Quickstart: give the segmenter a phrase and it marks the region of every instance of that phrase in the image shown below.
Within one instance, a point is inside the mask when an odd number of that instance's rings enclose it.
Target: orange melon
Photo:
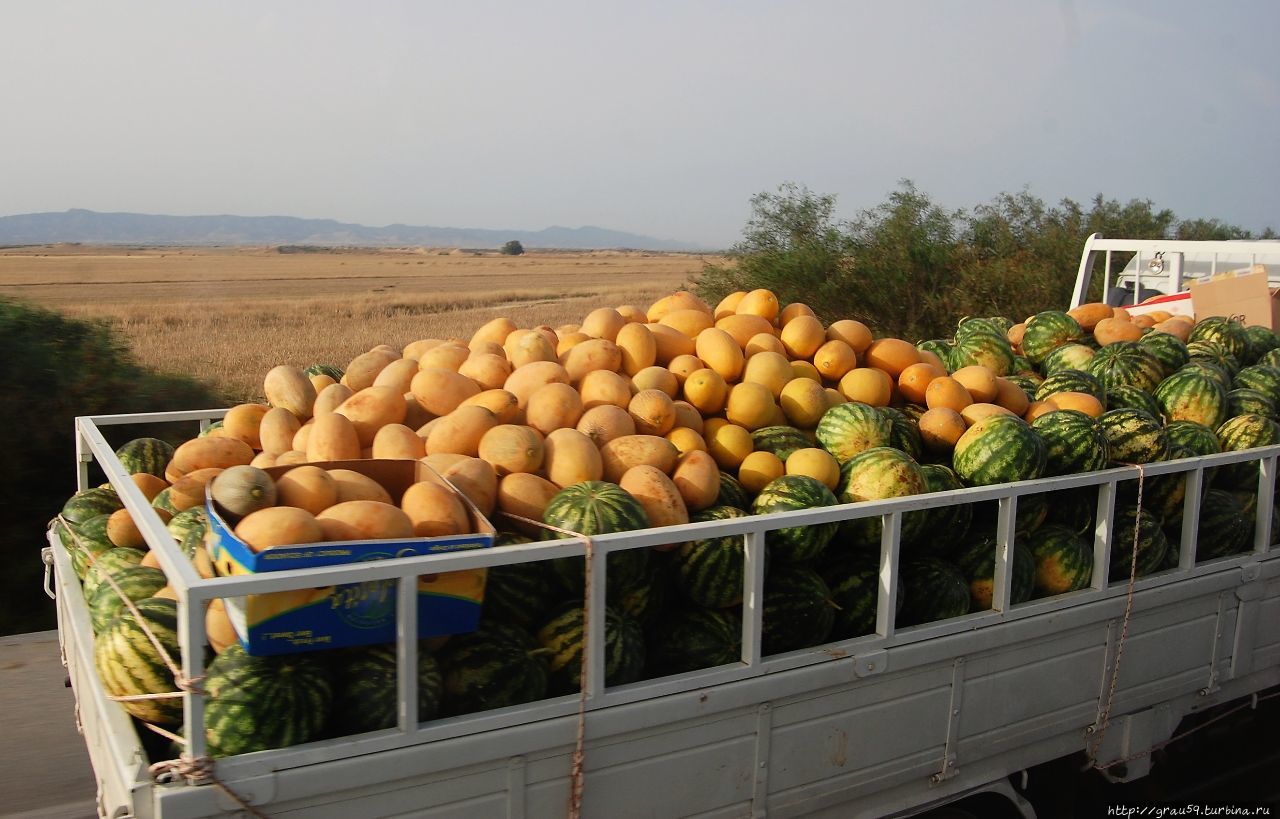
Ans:
[[[585,316],[580,327],[580,331],[589,337],[615,341],[620,332],[627,323],[626,319],[614,308],[602,307],[592,311]]]
[[[651,324],[647,326],[653,338],[655,345],[655,363],[659,365],[665,365],[678,356],[683,355],[690,355],[694,353],[695,345],[693,339],[676,329],[662,324]]]
[[[710,313],[695,309],[677,309],[665,314],[658,324],[673,328],[690,339],[695,339],[704,330],[713,326],[714,321]]]
[[[801,302],[793,302],[783,307],[778,317],[778,324],[784,328],[792,319],[801,316],[816,317],[815,313],[808,305]]]
[[[704,368],[691,373],[684,382],[682,392],[683,398],[705,416],[713,415],[723,409],[727,400],[729,387],[719,372],[709,368]]]
[[[419,369],[419,363],[413,359],[401,358],[389,363],[375,378],[372,386],[379,387],[393,387],[397,393],[402,394],[409,391],[411,382],[413,377]]]
[[[1075,319],[1083,330],[1091,332],[1101,320],[1112,318],[1112,307],[1104,303],[1094,302],[1080,305],[1067,311],[1067,315]]]
[[[521,413],[517,397],[512,393],[504,389],[492,389],[484,391],[464,400],[459,406],[481,406],[491,411],[500,423],[512,423],[516,421]]]
[[[168,468],[174,476],[180,477],[196,470],[211,467],[224,468],[232,466],[248,464],[254,457],[254,451],[249,445],[238,439],[227,437],[218,438],[206,437],[189,440],[176,447]]]
[[[675,400],[673,404],[675,415],[675,426],[689,428],[700,434],[704,427],[704,419],[701,413],[689,403],[683,400]]]
[[[355,428],[362,448],[371,446],[374,437],[379,429],[388,424],[400,424],[405,419],[406,409],[402,391],[392,386],[370,386],[354,394],[334,410],[334,414],[346,416]]]
[[[680,394],[680,384],[678,380],[668,369],[662,366],[655,366],[644,369],[631,378],[633,389],[637,392],[650,389],[655,389],[666,393],[669,397],[674,398]]]
[[[1073,409],[1084,413],[1094,418],[1100,417],[1104,410],[1102,403],[1095,397],[1088,393],[1069,391],[1065,391],[1052,394],[1049,398],[1058,409]]]
[[[275,455],[285,452],[293,448],[292,443],[294,437],[301,427],[300,420],[290,411],[283,408],[271,408],[263,415],[259,425],[259,439],[262,451]]]
[[[924,412],[917,421],[922,442],[927,448],[935,452],[951,452],[957,442],[967,429],[967,424],[959,412],[946,407],[938,407]]]
[[[663,436],[675,425],[675,409],[671,396],[662,390],[654,389],[642,389],[629,402],[628,411],[635,423],[637,433],[646,435]]]
[[[586,435],[599,447],[616,438],[637,434],[634,420],[626,409],[612,404],[604,404],[586,410],[579,420],[576,429]]]
[[[863,360],[867,366],[881,369],[888,373],[895,380],[905,368],[921,361],[920,353],[914,345],[901,339],[886,337],[874,341],[866,348]]]
[[[994,402],[1010,410],[1014,415],[1023,416],[1029,407],[1030,401],[1025,391],[1015,383],[1004,377],[996,378],[997,392]]]
[[[478,452],[480,441],[487,432],[499,424],[495,415],[485,407],[472,405],[458,408],[448,415],[440,418],[431,428],[425,442],[426,454],[448,453],[476,457]]]
[[[555,361],[536,361],[517,367],[504,384],[502,388],[516,396],[518,405],[523,410],[527,405],[529,398],[536,389],[548,383],[570,383],[569,375],[563,366]]]
[[[645,311],[634,305],[625,305],[620,305],[615,308],[622,317],[629,323],[647,323],[648,319]]]
[[[945,369],[940,368],[931,363],[923,362],[906,367],[898,376],[898,390],[905,400],[911,403],[924,405],[925,401],[925,393],[929,383],[934,379],[946,375]]]
[[[268,372],[264,380],[264,394],[270,406],[287,409],[300,419],[305,419],[311,416],[316,396],[315,387],[301,369],[285,365],[279,365]]]
[[[610,482],[617,483],[628,469],[641,464],[649,465],[669,474],[675,467],[679,454],[675,446],[664,438],[652,435],[636,434],[619,437],[609,441],[600,448],[604,479]]]
[[[632,376],[644,369],[655,364],[657,359],[657,344],[652,333],[646,324],[634,323],[625,323],[618,330],[614,341],[621,354],[620,372]]]
[[[391,503],[374,500],[352,500],[335,504],[317,515],[316,519],[322,529],[326,541],[348,541],[414,538],[414,523],[404,511]]]
[[[832,323],[827,329],[827,338],[831,340],[840,340],[844,342],[859,355],[865,352],[872,342],[872,334],[869,328],[861,322],[850,319],[843,319]]]
[[[634,497],[644,509],[651,525],[657,527],[689,523],[688,509],[677,487],[666,473],[651,465],[641,464],[628,469],[620,478],[618,485]]]
[[[423,461],[445,479],[464,496],[484,515],[490,515],[495,508],[498,479],[495,471],[491,465],[480,458],[454,455],[427,456]]]
[[[1133,342],[1139,340],[1143,334],[1143,328],[1129,319],[1112,317],[1100,320],[1093,329],[1094,338],[1100,345],[1105,345],[1120,341],[1128,341]]]
[[[785,474],[785,465],[776,455],[768,451],[758,450],[747,454],[739,466],[737,474],[739,482],[753,495],[757,494],[769,483]]]
[[[779,335],[788,355],[793,359],[810,359],[827,340],[825,328],[817,318],[810,314],[801,314],[785,322]]]
[[[354,395],[354,391],[344,384],[339,383],[327,387],[318,394],[313,406],[313,413],[315,417],[334,412],[341,404]]]
[[[605,370],[598,370],[588,373],[579,383],[578,391],[584,410],[607,404],[624,408],[629,405],[632,394],[631,382],[624,376],[614,372]]]
[[[469,513],[454,491],[433,481],[418,481],[407,487],[400,501],[400,508],[411,521],[414,537],[438,537],[470,533],[473,527]]]
[[[386,488],[369,476],[354,470],[337,468],[328,470],[335,483],[337,494],[337,503],[341,503],[354,500],[370,500],[391,504],[393,500]]]
[[[315,516],[305,510],[290,506],[274,506],[248,514],[234,528],[234,535],[256,552],[279,546],[321,542],[326,539],[324,530]]]
[[[796,378],[785,385],[779,399],[779,405],[791,426],[803,429],[814,429],[829,407],[825,390],[821,383],[807,378]]]
[[[263,450],[260,438],[260,427],[262,419],[272,408],[262,404],[252,403],[247,403],[235,406],[229,409],[223,419],[223,424],[222,428],[225,434],[245,442],[254,450]]]
[[[411,428],[403,424],[389,424],[378,430],[371,445],[372,458],[379,459],[416,460],[425,455],[425,441]]]
[[[376,378],[383,368],[401,356],[396,353],[383,350],[371,350],[357,356],[348,364],[341,382],[355,392],[373,385]]]
[[[600,338],[588,340],[574,346],[563,357],[561,361],[572,383],[577,383],[587,374],[593,371],[602,370],[616,372],[622,367],[622,351],[615,343],[606,339]]]
[[[837,381],[857,365],[857,355],[849,345],[843,341],[838,339],[824,341],[813,354],[812,360],[814,365],[825,381]]]
[[[544,469],[547,479],[560,488],[585,481],[602,479],[603,473],[603,462],[598,448],[591,438],[575,429],[562,428],[554,430],[547,435],[544,442]]]
[[[696,371],[706,368],[706,364],[695,355],[682,355],[674,358],[667,364],[667,368],[676,378],[678,384],[682,386],[689,375]]]
[[[338,498],[338,488],[336,479],[325,469],[312,465],[303,465],[292,468],[276,479],[277,505],[302,508],[314,515],[337,502]]]
[[[817,447],[809,447],[795,450],[789,455],[784,464],[785,475],[804,475],[816,479],[835,492],[841,475],[839,465],[835,458],[825,450]]]
[[[145,472],[130,475],[131,480],[144,496],[149,501],[153,500],[161,491],[169,485],[166,481],[154,475]]]
[[[739,315],[754,315],[759,316],[771,322],[778,317],[780,310],[779,302],[775,294],[768,289],[760,288],[750,291],[744,295],[735,308],[735,313]]]
[[[424,352],[440,344],[444,343],[444,339],[429,338],[427,339],[419,339],[407,344],[402,348],[401,357],[417,361]]]
[[[499,477],[516,472],[537,472],[542,466],[545,450],[542,435],[534,428],[523,425],[507,424],[493,427],[481,438],[478,448],[478,456],[492,465]]]
[[[996,398],[998,391],[997,376],[993,371],[982,365],[971,365],[955,370],[950,377],[965,387],[975,403],[990,403]]]
[[[713,311],[714,318],[718,321],[722,318],[734,314],[737,305],[746,294],[746,291],[735,291],[727,295],[718,302]]]
[[[502,388],[513,369],[511,363],[502,355],[491,353],[473,354],[459,366],[457,372],[475,382],[482,391]]]
[[[711,310],[701,298],[688,291],[681,290],[672,293],[660,299],[652,304],[646,313],[646,320],[650,323],[657,323],[670,312],[681,309],[692,309],[711,314]]]
[[[316,418],[311,426],[299,431],[310,429],[306,442],[307,459],[312,462],[359,459],[362,447],[356,427],[347,417],[334,412]]]
[[[736,470],[742,462],[755,448],[750,432],[741,426],[727,422],[716,425],[708,431],[707,437],[708,451],[721,469]]]
[[[471,337],[469,346],[478,342],[491,342],[501,345],[511,333],[517,329],[516,325],[509,317],[499,316],[487,322],[475,331]]]
[[[571,428],[576,425],[584,410],[584,403],[577,390],[568,384],[550,383],[542,386],[531,393],[525,411],[525,423],[545,436],[555,429]]]
[[[715,327],[729,334],[741,348],[746,349],[750,341],[755,337],[762,334],[776,341],[780,347],[781,343],[777,336],[777,332],[769,320],[757,315],[735,315],[721,318],[715,322]]]
[[[532,521],[541,521],[546,507],[550,501],[559,491],[560,487],[545,478],[529,473],[510,473],[499,481],[496,499],[496,508],[507,515],[512,515]],[[509,522],[519,529],[537,535],[543,530],[525,522],[506,518],[503,522]]]
[[[777,408],[770,390],[763,385],[751,382],[744,382],[735,385],[730,389],[725,410],[726,418],[732,423],[751,431],[771,425],[776,418],[775,412]]]
[[[674,445],[681,456],[690,451],[697,450],[706,450],[706,444],[701,434],[692,428],[685,426],[676,426],[664,436],[669,441]]]
[[[1039,416],[1059,409],[1056,403],[1051,400],[1032,401],[1022,417],[1028,422],[1034,421]]]
[[[787,383],[795,377],[795,373],[785,355],[774,351],[762,351],[747,359],[742,374],[741,382],[763,385],[775,399],[780,396]]]
[[[695,355],[709,368],[716,371],[726,382],[732,382],[738,379],[744,368],[745,359],[741,346],[726,331],[713,327],[708,327],[698,334],[695,344]]]
[[[681,454],[671,476],[672,481],[690,511],[697,511],[714,505],[718,499],[720,487],[720,475],[719,468],[710,453],[702,450],[689,450]]]
[[[481,389],[475,381],[454,371],[436,367],[429,367],[420,370],[412,379],[411,390],[419,405],[432,414],[438,416],[446,415],[460,405],[462,401],[479,393]]]
[[[857,367],[847,372],[839,381],[839,391],[850,401],[856,401],[873,406],[888,406],[893,393],[893,382],[888,373],[881,369],[870,367]]]
[[[970,426],[993,415],[1015,415],[1010,410],[997,404],[985,402],[975,402],[963,408],[960,413],[965,423]]]

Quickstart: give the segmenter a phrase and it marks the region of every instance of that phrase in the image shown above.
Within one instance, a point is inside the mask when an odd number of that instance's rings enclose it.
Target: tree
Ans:
[[[521,243],[517,240],[510,240],[503,245],[500,252],[504,255],[523,255],[525,251]]]

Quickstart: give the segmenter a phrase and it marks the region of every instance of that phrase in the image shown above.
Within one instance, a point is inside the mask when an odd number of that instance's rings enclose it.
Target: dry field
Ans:
[[[282,254],[271,248],[106,248],[59,246],[0,249],[0,297],[24,299],[74,317],[97,317],[115,326],[141,364],[161,371],[189,374],[214,385],[232,401],[260,399],[262,377],[275,364],[345,363],[380,342],[400,347],[418,338],[466,338],[486,320],[505,314],[522,326],[573,324],[594,307],[633,304],[642,307],[689,282],[702,268],[704,258],[696,255],[605,252],[530,253],[519,257],[417,249]]]

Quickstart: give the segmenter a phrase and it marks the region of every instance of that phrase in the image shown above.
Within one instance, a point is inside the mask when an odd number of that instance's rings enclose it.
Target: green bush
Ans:
[[[1053,207],[1027,192],[1004,193],[970,210],[946,211],[905,180],[883,203],[843,222],[835,218],[835,198],[789,183],[752,197],[752,216],[725,263],[707,263],[694,288],[712,304],[730,292],[764,287],[773,290],[783,304],[802,300],[827,322],[841,318],[857,318],[879,333],[913,340],[951,336],[956,320],[965,315],[1000,315],[1019,320],[1045,309],[1065,309],[1070,299],[1085,238],[1092,233],[1129,238],[1249,238],[1249,231],[1214,220],[1179,221],[1168,209],[1156,209],[1149,200],[1133,200],[1125,204],[1097,195],[1087,209],[1067,198]],[[1101,298],[1101,259],[1093,278],[1093,298]],[[1129,260],[1124,254],[1112,254],[1112,268],[1117,271]]]
[[[0,497],[7,511],[0,519],[0,544],[7,568],[0,576],[0,635],[54,627],[54,609],[41,590],[40,550],[45,544],[45,527],[76,488],[75,416],[221,407],[226,401],[211,389],[187,377],[162,374],[141,368],[105,324],[73,320],[57,313],[15,301],[0,298],[0,380],[7,388],[0,393],[0,448],[7,462],[0,474]],[[169,426],[158,429],[111,427],[105,432],[114,447],[130,438],[149,434],[181,441],[181,431]]]

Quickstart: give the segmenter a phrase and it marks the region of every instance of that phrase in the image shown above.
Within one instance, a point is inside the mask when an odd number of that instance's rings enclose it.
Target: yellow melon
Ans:
[[[733,338],[740,348],[746,349],[750,341],[759,334],[777,340],[777,332],[769,320],[760,316],[747,314],[741,315],[735,315],[724,317],[716,321],[715,327],[727,333]]]
[[[606,370],[597,370],[586,374],[579,383],[578,391],[584,410],[607,404],[624,408],[628,406],[632,395],[632,384],[625,376]]]
[[[223,419],[223,424],[222,428],[225,434],[245,442],[254,450],[263,450],[260,438],[260,427],[262,419],[272,408],[262,404],[252,403],[247,403],[235,406],[228,410]]]
[[[660,324],[647,325],[655,343],[655,363],[659,365],[666,365],[673,359],[680,355],[693,354],[695,348],[694,339],[671,327]]]
[[[289,410],[282,408],[271,408],[263,415],[259,425],[259,439],[262,451],[275,455],[285,452],[293,448],[292,441],[301,426],[299,419]]]
[[[742,374],[742,383],[758,384],[766,388],[773,397],[779,397],[786,384],[795,377],[795,373],[785,355],[774,351],[762,351],[747,359]]]
[[[929,383],[936,378],[946,376],[946,370],[928,362],[921,362],[909,366],[900,373],[898,379],[898,391],[907,402],[924,405],[926,391]]]
[[[674,444],[661,437],[642,434],[635,434],[614,438],[600,447],[604,479],[616,484],[626,471],[636,465],[647,464],[669,474],[675,467],[679,454]]]
[[[306,440],[307,460],[315,462],[356,459],[360,457],[362,445],[356,428],[347,417],[334,412],[316,418],[311,425],[300,430],[300,435],[304,430],[309,430]]]
[[[589,337],[605,339],[615,341],[619,333],[628,322],[615,308],[603,307],[592,311],[585,316],[579,329]]]
[[[697,511],[714,505],[718,499],[720,487],[720,472],[715,460],[709,452],[701,450],[689,450],[681,454],[671,476],[673,482],[689,510]]]
[[[446,415],[460,405],[462,401],[479,393],[481,389],[475,381],[454,371],[436,367],[429,367],[420,370],[412,379],[411,390],[418,403],[426,410],[436,416]]]
[[[985,402],[976,402],[967,406],[959,412],[967,425],[971,426],[980,421],[993,415],[1014,415],[1011,411],[997,404]]]
[[[527,405],[529,398],[536,389],[548,383],[570,383],[569,375],[563,366],[555,361],[536,361],[517,367],[506,381],[503,388],[516,396],[519,408],[523,410]]]
[[[355,392],[373,385],[376,378],[383,368],[401,356],[396,353],[383,350],[371,350],[357,356],[347,365],[341,382]]]
[[[706,444],[701,434],[690,427],[682,426],[677,426],[663,436],[675,446],[680,455],[695,450],[706,450]]]
[[[690,374],[706,367],[705,363],[695,355],[681,355],[673,359],[667,364],[667,368],[677,380],[678,384],[682,386]]]
[[[665,314],[658,324],[673,328],[690,339],[695,339],[704,330],[713,326],[714,322],[710,313],[695,309],[677,309]]]
[[[657,343],[647,324],[633,323],[625,323],[619,329],[614,340],[621,354],[621,364],[620,371],[631,377],[645,368],[655,365],[657,358]]]
[[[1084,413],[1094,418],[1100,417],[1104,410],[1103,404],[1094,396],[1087,393],[1071,391],[1065,391],[1052,394],[1049,398],[1058,409],[1073,409]]]
[[[959,412],[947,407],[939,407],[925,411],[918,420],[918,426],[922,442],[929,450],[940,453],[953,451],[956,443],[967,429],[967,424]]]
[[[622,317],[629,323],[648,323],[646,311],[634,305],[625,304],[620,305],[615,308]]]
[[[861,402],[873,406],[887,406],[893,394],[893,382],[888,373],[883,370],[872,367],[857,367],[847,372],[839,381],[839,390],[848,400]]]
[[[814,365],[824,380],[838,382],[846,373],[857,365],[857,355],[849,345],[840,339],[834,339],[823,342],[815,352],[812,359]]]
[[[550,383],[542,386],[531,393],[525,411],[525,423],[537,430],[544,436],[556,429],[575,427],[584,410],[584,403],[577,390],[568,384]]]
[[[746,291],[735,291],[727,295],[717,303],[713,311],[714,317],[717,321],[726,316],[734,314],[737,305],[746,294]]]
[[[491,353],[473,354],[459,366],[457,373],[474,381],[481,390],[501,389],[513,370],[510,362],[502,355]]]
[[[417,361],[424,352],[440,344],[444,343],[444,339],[429,338],[427,339],[419,339],[407,344],[402,348],[401,357]]]
[[[844,342],[859,355],[865,352],[873,341],[871,330],[862,322],[850,319],[844,319],[833,322],[827,329],[827,338],[833,340],[840,340]]]
[[[706,433],[708,451],[721,469],[736,470],[744,458],[754,450],[754,445],[750,432],[742,426],[725,422],[717,425]]]
[[[735,382],[743,371],[745,360],[741,346],[726,331],[713,327],[708,327],[699,333],[696,339],[695,350],[696,357],[705,363],[707,367],[716,371],[727,382]]]
[[[822,448],[808,447],[795,450],[789,455],[784,464],[786,475],[804,475],[816,479],[833,491],[837,488],[840,478],[839,464],[832,455]]]
[[[459,406],[480,406],[490,410],[495,416],[499,423],[512,423],[516,421],[520,414],[518,399],[514,394],[504,389],[489,389],[465,399]]]
[[[311,416],[312,408],[316,398],[315,387],[300,368],[284,365],[279,365],[268,372],[264,380],[264,394],[270,406],[287,409],[300,419],[305,419]]]
[[[728,395],[728,385],[718,372],[709,368],[703,368],[692,373],[687,377],[683,385],[682,394],[685,400],[705,416],[713,415],[724,408]]]
[[[317,515],[316,519],[321,527],[326,541],[352,541],[411,538],[415,536],[413,522],[403,510],[388,502],[373,500],[352,500],[335,504]]]
[[[1004,377],[998,377],[996,381],[997,391],[995,402],[1019,416],[1023,416],[1029,407],[1030,401],[1025,391],[1015,383]]]
[[[675,415],[675,426],[689,428],[700,434],[704,427],[704,419],[701,413],[688,402],[683,400],[675,400],[673,404]]]
[[[516,472],[537,472],[542,466],[545,450],[542,435],[534,428],[524,425],[507,424],[495,426],[483,435],[479,443],[478,456],[492,465],[499,477]]]
[[[346,416],[355,428],[361,447],[371,446],[374,437],[379,429],[388,424],[399,424],[405,419],[406,409],[402,391],[392,386],[370,386],[354,394],[334,410],[334,414]]]
[[[785,474],[785,466],[779,458],[770,451],[758,450],[750,453],[744,458],[738,468],[738,480],[752,495],[757,494],[769,483]]]
[[[658,389],[642,389],[629,401],[628,410],[634,421],[637,433],[646,435],[663,436],[675,425],[675,412],[673,400],[666,392]]]
[[[1112,307],[1104,303],[1099,302],[1085,303],[1066,312],[1067,314],[1076,320],[1083,330],[1092,332],[1099,322],[1104,319],[1112,318]]]
[[[750,291],[741,298],[735,308],[735,313],[739,315],[754,315],[759,316],[771,322],[778,317],[780,310],[779,302],[775,294],[767,289],[761,288]]]
[[[749,359],[763,352],[771,352],[785,357],[786,350],[780,339],[771,333],[762,332],[754,335],[749,338],[744,348],[745,356]]]
[[[166,481],[154,475],[147,473],[135,473],[129,476],[132,481],[146,498],[149,501],[153,500],[161,491],[169,485]]]
[[[784,327],[795,318],[800,316],[813,317],[817,317],[813,309],[806,304],[801,302],[793,302],[783,307],[778,317],[778,325]]]
[[[790,425],[803,429],[810,429],[816,427],[821,418],[829,408],[825,390],[821,383],[805,378],[797,378],[787,383],[783,389],[778,403]]]
[[[412,484],[405,490],[400,501],[400,509],[408,516],[413,528],[413,537],[438,537],[470,533],[473,528],[470,516],[464,504],[451,489],[432,481],[420,481]]]
[[[485,434],[498,425],[498,419],[488,408],[473,405],[458,408],[433,424],[426,438],[425,447],[427,454],[448,453],[474,457],[478,454],[479,444]]]
[[[389,424],[378,430],[371,445],[372,458],[379,459],[416,460],[426,455],[425,441],[411,428],[403,424]]]
[[[495,471],[490,464],[480,458],[454,455],[427,456],[423,460],[471,502],[484,515],[490,515],[495,508],[498,479]]]
[[[664,366],[654,366],[644,369],[631,378],[632,387],[636,393],[650,388],[665,392],[669,397],[674,398],[678,396],[680,391],[680,381]]]
[[[626,409],[612,404],[602,404],[586,410],[579,420],[576,429],[586,435],[599,447],[616,438],[637,433],[634,420]]]
[[[336,468],[328,470],[335,483],[337,494],[337,503],[341,503],[354,500],[372,500],[391,504],[393,500],[385,487],[372,478],[360,472],[348,469]]]
[[[509,317],[501,316],[489,321],[476,330],[471,337],[471,344],[479,341],[492,342],[501,345],[512,332],[517,329],[516,325]]]
[[[793,359],[810,359],[827,340],[825,329],[817,318],[811,315],[801,314],[787,321],[783,325],[779,336],[789,356]]]
[[[206,437],[189,440],[176,448],[167,471],[177,478],[199,469],[212,467],[225,468],[232,466],[248,464],[254,458],[254,451],[249,445],[235,438],[224,437],[220,438]]]
[[[275,506],[253,512],[243,518],[234,528],[234,535],[256,552],[279,546],[321,542],[326,539],[324,531],[316,516],[303,509],[291,506]]]
[[[544,442],[544,459],[543,468],[548,480],[561,488],[589,480],[600,480],[603,475],[603,463],[598,447],[591,438],[575,429],[555,429],[547,435]]]
[[[315,417],[334,412],[341,404],[354,395],[354,391],[344,384],[338,383],[327,387],[318,394],[313,406],[313,413]]]
[[[651,465],[641,464],[628,469],[621,477],[618,483],[621,488],[633,496],[644,509],[651,525],[657,527],[689,523],[688,509],[677,487],[666,473]]]
[[[751,382],[744,382],[733,386],[730,390],[725,409],[726,418],[731,422],[752,431],[772,424],[776,419],[775,412],[777,408],[770,390],[763,385]]]
[[[312,465],[302,465],[292,468],[276,479],[277,505],[301,508],[313,514],[317,514],[338,501],[338,485],[334,477],[325,469]]]
[[[379,372],[371,386],[380,387],[390,387],[400,394],[410,391],[410,385],[413,377],[419,369],[419,363],[413,359],[401,358],[388,364],[384,369]]]
[[[668,295],[653,303],[646,313],[646,320],[650,323],[656,323],[669,313],[675,310],[686,309],[698,310],[710,314],[711,310],[702,299],[688,291],[681,290]]]

